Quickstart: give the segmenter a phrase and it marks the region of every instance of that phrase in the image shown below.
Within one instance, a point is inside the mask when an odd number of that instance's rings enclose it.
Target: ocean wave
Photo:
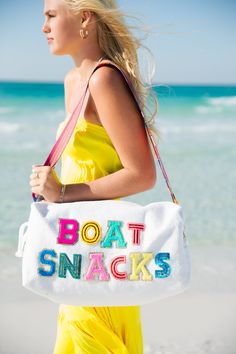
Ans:
[[[0,121],[0,134],[6,134],[6,133],[10,134],[14,133],[20,129],[21,125],[17,123],[10,123],[2,121]]]
[[[65,110],[61,109],[59,109],[57,110],[45,112],[45,116],[49,117],[50,120],[57,120],[58,118],[62,119],[66,115]]]
[[[15,112],[15,109],[11,107],[6,107],[8,106],[4,107],[0,107],[0,114],[3,114]]]
[[[200,114],[211,114],[224,112],[225,109],[235,109],[236,107],[236,96],[225,97],[221,96],[223,97],[215,97],[207,98],[206,101],[206,105],[200,105],[195,107],[195,111]]]
[[[58,116],[65,115],[66,114],[64,109],[59,109],[57,110],[56,110],[52,112],[50,112],[53,116],[56,115],[54,116]]]
[[[220,113],[224,111],[224,108],[219,106],[198,106],[194,108],[195,112],[199,113],[200,114],[209,114]]]
[[[231,96],[227,97],[215,97],[209,98],[207,99],[208,103],[214,106],[219,106],[232,107],[236,107],[236,96]]]
[[[172,133],[176,134],[195,133],[214,133],[218,132],[231,133],[236,132],[236,124],[198,124],[200,125],[190,126],[182,126],[184,125],[177,126],[173,126],[167,127],[169,126],[162,127],[158,127],[158,129],[165,134]]]

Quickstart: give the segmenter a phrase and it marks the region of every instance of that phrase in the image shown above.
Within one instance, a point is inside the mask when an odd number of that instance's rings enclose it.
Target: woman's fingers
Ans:
[[[32,171],[33,173],[38,172],[36,173],[43,172],[49,172],[52,168],[51,166],[37,165],[32,165]]]
[[[30,176],[30,184],[32,193],[43,196],[43,198],[49,201],[54,201],[58,199],[59,189],[61,184],[54,167],[41,165],[32,165],[32,172]]]
[[[36,172],[35,172],[31,174],[30,177],[31,180],[39,178],[40,174]]]

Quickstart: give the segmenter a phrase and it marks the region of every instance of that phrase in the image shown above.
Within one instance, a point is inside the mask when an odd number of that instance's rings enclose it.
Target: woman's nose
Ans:
[[[47,33],[49,31],[49,27],[45,24],[43,24],[42,28],[42,32],[46,33],[45,32]]]

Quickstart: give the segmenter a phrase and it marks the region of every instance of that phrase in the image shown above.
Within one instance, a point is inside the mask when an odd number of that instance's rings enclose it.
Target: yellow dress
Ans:
[[[140,310],[140,306],[104,307],[85,307],[60,304],[59,309],[57,325],[57,336],[53,354],[143,354],[143,343]],[[62,183],[67,184],[87,182],[114,172],[122,168],[122,165],[118,155],[104,127],[87,121],[80,115],[75,129],[70,140],[61,157],[61,174],[60,179]],[[68,120],[70,115],[68,115],[64,121],[60,123],[57,132],[57,138]]]

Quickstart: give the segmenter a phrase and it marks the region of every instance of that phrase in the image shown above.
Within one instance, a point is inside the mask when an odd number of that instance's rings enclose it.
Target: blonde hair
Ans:
[[[108,58],[123,69],[129,78],[137,95],[140,107],[143,113],[146,123],[154,138],[155,138],[156,144],[161,137],[160,131],[154,126],[155,122],[155,118],[158,108],[158,101],[151,84],[151,77],[146,83],[142,80],[138,61],[137,49],[142,48],[147,50],[152,55],[151,51],[147,47],[142,44],[141,40],[134,36],[131,32],[131,28],[139,29],[142,27],[130,26],[125,23],[125,17],[137,18],[126,13],[118,8],[115,0],[63,0],[68,9],[75,15],[81,14],[81,11],[89,10],[95,14],[99,46]],[[149,62],[148,60],[149,70],[152,62],[154,63],[153,57]],[[153,110],[149,108],[153,105]],[[153,75],[155,70],[153,70],[152,75]]]

